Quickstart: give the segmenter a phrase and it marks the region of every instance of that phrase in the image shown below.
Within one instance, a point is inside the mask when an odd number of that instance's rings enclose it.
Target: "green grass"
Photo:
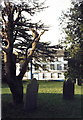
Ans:
[[[36,110],[32,112],[28,112],[28,113],[23,110],[20,109],[20,110],[16,108],[13,108],[11,104],[12,100],[11,92],[10,91],[7,85],[2,85],[2,117],[5,118],[3,117],[14,118],[81,118],[82,114],[80,113],[82,113],[81,106],[81,86],[79,86],[75,85],[75,96],[73,100],[64,100],[62,96],[63,86],[63,82],[47,81],[39,81],[39,85],[38,98],[38,106]],[[24,93],[26,93],[26,86],[27,86],[26,82],[24,82]]]

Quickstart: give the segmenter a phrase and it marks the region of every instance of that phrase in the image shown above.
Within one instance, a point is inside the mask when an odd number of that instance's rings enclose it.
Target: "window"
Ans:
[[[55,73],[51,73],[51,78],[56,78]]]
[[[58,73],[58,78],[61,78],[61,73]]]
[[[67,57],[64,57],[64,61],[67,61],[68,60]]]
[[[39,70],[39,66],[37,65],[35,65],[35,70]]]
[[[58,61],[58,57],[57,56],[56,61]]]
[[[46,70],[47,68],[46,64],[43,65],[43,70]]]
[[[55,70],[55,65],[54,64],[50,64],[50,68],[51,70]]]
[[[67,70],[68,66],[67,64],[64,64],[64,70]]]
[[[46,78],[45,74],[43,72],[43,78]]]
[[[57,64],[57,70],[62,70],[62,68],[61,64]]]

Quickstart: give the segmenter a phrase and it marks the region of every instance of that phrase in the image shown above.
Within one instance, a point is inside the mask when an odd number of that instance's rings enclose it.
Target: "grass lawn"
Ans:
[[[63,82],[47,81],[39,81],[39,85],[38,98],[38,106],[36,110],[32,112],[28,112],[28,113],[23,110],[20,110],[16,108],[13,108],[11,104],[12,100],[12,96],[10,91],[7,85],[5,84],[2,85],[2,98],[1,96],[2,100],[2,118],[81,118],[82,116],[82,111],[81,106],[82,108],[81,101],[82,101],[81,98],[82,98],[81,95],[81,86],[79,86],[75,85],[75,96],[73,100],[64,100],[62,96],[63,86]],[[24,93],[26,93],[26,88],[27,84],[28,83],[24,82]]]

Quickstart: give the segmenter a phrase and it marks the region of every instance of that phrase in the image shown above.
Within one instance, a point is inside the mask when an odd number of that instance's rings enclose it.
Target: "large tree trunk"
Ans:
[[[12,77],[11,82],[12,80],[11,84],[10,81],[8,84],[12,93],[13,99],[14,106],[15,104],[16,106],[19,105],[23,105],[23,88],[22,81],[20,81],[16,79],[13,79]]]
[[[22,80],[20,78],[16,77],[16,56],[13,54],[6,54],[6,55],[5,59],[6,57],[5,65],[5,69],[7,77],[7,83],[12,93],[13,99],[14,104],[17,105],[23,105],[23,87]]]

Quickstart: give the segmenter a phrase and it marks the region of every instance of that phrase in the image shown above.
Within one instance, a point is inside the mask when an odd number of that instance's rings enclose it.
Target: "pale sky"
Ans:
[[[42,37],[41,36],[41,41],[49,41],[53,44],[57,44],[59,39],[61,39],[60,31],[61,32],[59,29],[59,20],[58,20],[61,15],[63,9],[63,12],[65,10],[66,11],[69,7],[70,9],[71,4],[71,0],[47,0],[46,3],[46,5],[51,6],[44,11],[39,13],[40,14],[36,16],[38,19],[38,16],[40,20],[41,19],[43,23],[47,24],[45,25],[50,25],[49,31],[46,31]]]

